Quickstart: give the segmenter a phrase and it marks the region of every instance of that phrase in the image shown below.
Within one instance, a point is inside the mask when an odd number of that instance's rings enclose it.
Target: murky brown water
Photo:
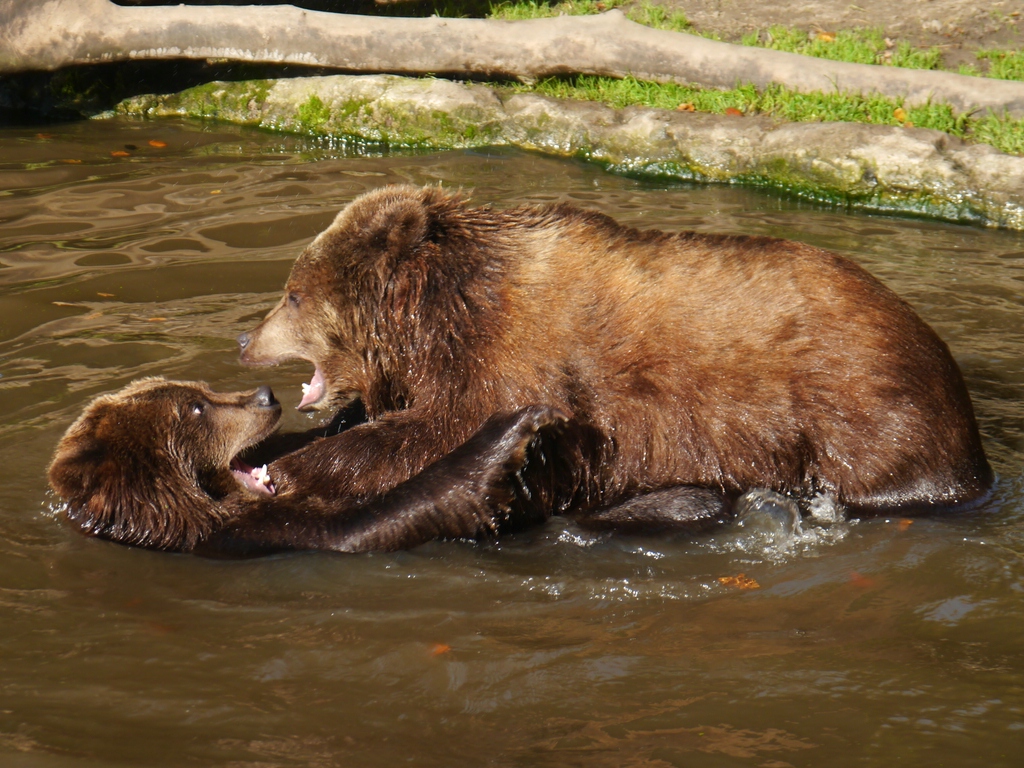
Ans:
[[[1011,766],[1024,758],[1024,236],[895,218],[850,216],[747,191],[639,182],[607,175],[593,167],[507,152],[371,156],[260,133],[172,124],[89,123],[66,126],[0,130],[0,602],[0,764],[7,766],[567,766]],[[912,301],[949,342],[968,379],[999,480],[992,502],[971,515],[900,521],[876,520],[817,529],[785,549],[735,529],[697,540],[589,539],[560,522],[492,549],[439,543],[398,555],[344,556],[305,554],[245,562],[219,562],[134,550],[79,537],[53,518],[43,473],[57,438],[89,398],[144,375],[205,379],[223,390],[270,383],[287,407],[298,401],[306,366],[252,370],[237,365],[234,338],[272,305],[297,251],[354,195],[394,180],[473,187],[479,201],[574,199],[636,225],[780,235],[849,253]],[[743,573],[760,588],[744,591],[719,581]],[[307,418],[293,413],[285,426],[304,427]]]

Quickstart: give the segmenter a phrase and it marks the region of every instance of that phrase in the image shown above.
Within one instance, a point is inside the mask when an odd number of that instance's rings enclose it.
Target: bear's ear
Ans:
[[[66,503],[63,512],[66,519],[86,534],[128,545],[174,550],[190,549],[209,526],[200,494],[196,492],[190,479],[173,460],[148,452],[114,451],[100,440],[65,452],[55,460],[50,469],[50,484]]]
[[[138,499],[147,495],[154,486],[155,461],[150,448],[144,441],[151,433],[134,420],[130,401],[120,394],[113,396],[104,396],[93,402],[65,434],[58,445],[48,473],[51,487],[67,503],[66,516],[87,533],[97,535],[123,528],[126,516],[130,517]]]
[[[82,438],[72,441],[69,435],[62,440],[48,471],[48,478],[52,489],[64,499],[70,503],[82,505],[92,491],[92,484],[95,473],[94,469],[102,463],[106,454],[104,447],[95,441]]]
[[[58,453],[49,469],[50,486],[67,503],[66,516],[80,526],[85,533],[98,534],[116,522],[119,502],[133,486],[126,474],[123,466],[111,456],[107,445],[102,441],[81,437],[73,441],[65,439],[58,449]],[[139,487],[145,487],[146,478],[140,478]]]
[[[426,239],[429,231],[428,212],[420,198],[404,195],[388,200],[385,204],[374,210],[366,224],[366,232],[374,246],[383,250],[393,258],[400,258],[409,254]]]

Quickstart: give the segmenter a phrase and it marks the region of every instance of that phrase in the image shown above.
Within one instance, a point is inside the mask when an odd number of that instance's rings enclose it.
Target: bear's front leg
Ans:
[[[461,441],[447,445],[432,418],[411,409],[393,412],[371,422],[360,424],[335,435],[318,440],[275,461],[271,468],[280,493],[298,492],[336,498],[363,499],[377,497],[416,475],[427,466],[456,449]],[[466,430],[464,440],[472,434],[471,427]]]
[[[324,548],[349,552],[402,550],[439,539],[494,540],[500,531],[517,529],[529,524],[542,522],[550,513],[545,497],[534,495],[524,484],[521,474],[529,460],[540,461],[538,432],[556,433],[567,417],[556,409],[545,406],[529,406],[510,414],[492,416],[468,441],[381,497],[362,504],[359,508],[334,519],[325,532]]]
[[[437,539],[491,540],[502,530],[518,528],[544,520],[549,512],[544,495],[536,496],[526,489],[521,474],[530,459],[540,462],[538,433],[557,432],[566,417],[558,410],[544,406],[529,406],[513,413],[492,416],[467,442],[388,492],[360,499],[342,495],[304,494],[302,489],[294,486],[276,496],[241,502],[236,519],[228,526],[204,541],[195,552],[206,556],[249,557],[290,550],[331,550],[345,552],[390,551],[406,549]]]

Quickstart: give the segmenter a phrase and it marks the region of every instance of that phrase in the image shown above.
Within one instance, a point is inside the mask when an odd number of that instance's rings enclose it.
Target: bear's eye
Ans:
[[[202,415],[205,410],[205,403],[197,402],[191,405],[191,410],[192,414],[197,415]]]
[[[297,293],[293,292],[289,292],[287,296],[287,300],[290,306],[297,308],[300,306],[302,299],[301,295]]]

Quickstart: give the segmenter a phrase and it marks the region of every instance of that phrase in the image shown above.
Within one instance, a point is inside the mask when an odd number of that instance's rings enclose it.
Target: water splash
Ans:
[[[795,500],[770,491],[758,490],[747,494],[738,502],[739,513],[735,522],[704,542],[709,551],[742,555],[751,562],[781,563],[798,557],[817,556],[825,549],[845,539],[855,521],[848,520],[844,508],[829,494],[818,494],[807,505],[807,514],[803,516]]]

